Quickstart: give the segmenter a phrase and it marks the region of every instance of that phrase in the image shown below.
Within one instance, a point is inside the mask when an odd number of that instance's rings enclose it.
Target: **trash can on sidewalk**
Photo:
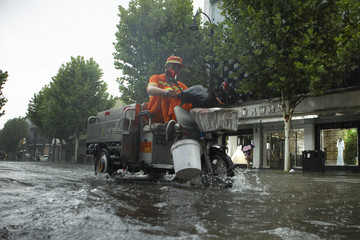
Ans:
[[[302,152],[302,170],[305,171],[315,171],[320,172],[324,171],[324,164],[325,158],[324,160],[325,154],[323,151],[317,150],[306,150]]]

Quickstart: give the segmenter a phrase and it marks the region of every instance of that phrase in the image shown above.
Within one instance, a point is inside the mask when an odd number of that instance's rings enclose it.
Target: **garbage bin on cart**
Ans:
[[[307,150],[302,152],[302,170],[305,171],[317,171],[319,172],[324,170],[325,152],[318,150]]]

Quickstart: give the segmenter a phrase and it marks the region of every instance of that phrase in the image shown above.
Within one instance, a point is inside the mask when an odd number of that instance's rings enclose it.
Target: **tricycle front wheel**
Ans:
[[[220,177],[221,178],[225,179],[228,177],[233,177],[235,174],[232,160],[231,159],[227,154],[220,149],[216,148],[211,148],[210,151],[209,157],[211,165],[212,170],[207,172]],[[206,168],[206,164],[203,164],[203,167],[207,170]]]

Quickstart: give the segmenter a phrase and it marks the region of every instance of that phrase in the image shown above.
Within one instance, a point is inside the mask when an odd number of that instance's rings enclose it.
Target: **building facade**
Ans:
[[[290,153],[291,167],[295,168],[302,167],[303,151],[316,150],[320,150],[324,152],[324,163],[326,168],[343,169],[358,169],[359,165],[359,143],[360,141],[358,132],[360,125],[360,87],[352,87],[354,88],[339,89],[332,91],[320,96],[307,96],[295,109],[291,127],[290,142]],[[267,99],[249,103],[244,103],[235,108],[238,113],[238,133],[228,137],[228,144],[229,154],[235,163],[243,164],[245,160],[240,150],[242,146],[252,143],[256,146],[254,150],[253,168],[277,168],[282,169],[284,166],[284,146],[285,140],[284,129],[284,125],[281,106],[279,100],[273,99]]]
[[[35,125],[27,119],[27,120],[29,124],[28,135],[26,143],[27,154],[28,158],[23,160],[36,161],[40,161],[39,157],[43,155],[47,155],[49,156],[51,152],[51,148],[49,139],[43,137],[39,134],[37,126]]]

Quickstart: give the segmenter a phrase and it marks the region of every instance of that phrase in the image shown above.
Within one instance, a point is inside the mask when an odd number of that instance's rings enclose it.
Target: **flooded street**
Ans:
[[[205,188],[187,183],[178,183],[165,181],[123,180],[95,176],[92,165],[59,164],[38,162],[0,162],[0,239],[357,239],[360,235],[360,174],[322,173],[304,174],[300,171],[292,174],[279,171],[259,170],[246,173],[239,169],[234,179],[233,189]]]

